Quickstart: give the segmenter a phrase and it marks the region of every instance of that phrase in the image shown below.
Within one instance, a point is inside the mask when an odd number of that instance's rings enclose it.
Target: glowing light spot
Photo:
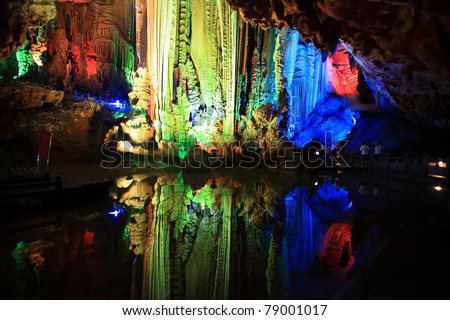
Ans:
[[[31,53],[33,61],[39,66],[43,66],[43,62],[41,58],[44,51],[45,52],[47,49],[45,41],[39,41],[36,43],[31,44]]]
[[[33,52],[33,55],[32,56],[35,63],[39,66],[43,66],[43,63],[41,59],[41,54],[38,52]]]
[[[83,247],[88,248],[93,246],[94,236],[95,238],[95,233],[90,231],[86,229],[85,228],[85,233],[83,238],[84,242]]]
[[[134,152],[134,148],[130,141],[119,141],[117,145],[117,151],[120,152],[129,152],[133,153]]]
[[[314,185],[317,186],[320,184],[317,182],[315,182]]]
[[[444,189],[440,186],[435,186],[434,189],[438,191],[442,191]]]
[[[127,111],[131,109],[129,105],[127,103],[123,102],[119,101],[121,100],[117,100],[114,102],[110,102],[109,105],[111,109],[116,110],[122,112],[123,112]]]
[[[106,213],[109,215],[113,215],[111,216],[117,217],[119,214],[124,212],[124,209],[122,208],[118,208],[116,209]]]

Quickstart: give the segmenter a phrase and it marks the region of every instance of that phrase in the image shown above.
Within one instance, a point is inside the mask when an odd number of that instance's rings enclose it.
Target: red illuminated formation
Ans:
[[[329,58],[331,63],[330,76],[333,88],[335,92],[339,95],[354,95],[358,94],[356,89],[358,84],[358,72],[356,68],[352,68],[350,64],[350,54],[340,45],[337,50],[335,54],[329,54]]]
[[[97,54],[92,50],[90,40],[83,45],[83,48],[86,54],[86,62],[87,68],[86,66],[87,73],[87,77],[89,78],[97,73],[96,67],[97,63]]]

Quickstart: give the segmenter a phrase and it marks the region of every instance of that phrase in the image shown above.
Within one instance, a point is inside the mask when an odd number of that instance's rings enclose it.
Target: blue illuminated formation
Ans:
[[[315,138],[325,143],[325,137],[330,138],[332,134],[333,145],[329,145],[330,141],[326,143],[331,147],[340,140],[344,140],[350,132],[355,123],[354,118],[354,113],[348,106],[348,100],[344,97],[333,95],[327,95],[324,99],[319,102],[307,119],[303,126],[301,131],[295,133],[293,139],[297,145],[301,146]]]
[[[349,107],[347,98],[335,95],[331,86],[331,76],[329,70],[330,66],[325,56],[311,44],[307,44],[300,40],[300,36],[296,30],[291,30],[286,37],[286,47],[284,53],[283,75],[285,79],[285,86],[289,97],[288,102],[289,110],[286,137],[298,146],[302,146],[315,138],[324,143],[326,132],[332,132],[333,143],[344,139],[351,130],[354,124],[353,117],[354,113]]]
[[[286,80],[285,86],[289,96],[289,114],[288,139],[294,138],[297,133],[303,130],[304,124],[318,102],[325,96],[328,89],[328,77],[326,67],[326,63],[323,59],[321,52],[316,49],[311,42],[309,45],[301,41],[299,33],[295,30],[292,30],[286,40],[287,44],[284,54],[284,60],[283,75]]]

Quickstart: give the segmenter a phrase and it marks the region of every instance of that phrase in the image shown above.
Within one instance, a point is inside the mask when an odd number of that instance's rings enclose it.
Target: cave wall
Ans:
[[[1,50],[0,55],[1,59],[6,58],[16,49],[21,47],[27,40],[36,35],[36,31],[56,16],[56,8],[53,0],[32,0],[28,1],[18,0],[12,0],[8,1],[3,1],[0,4],[0,12],[2,13],[2,17],[0,25],[0,30],[2,35],[0,39],[0,46]]]
[[[76,90],[97,95],[120,97],[125,97],[130,90],[135,66],[135,5],[134,0],[124,1],[79,1],[71,2],[63,1],[57,4],[57,14],[55,20],[50,23],[47,29],[47,42],[49,61],[45,65],[47,80],[56,87],[71,91]]]
[[[94,95],[125,97],[130,90],[135,66],[135,25],[136,13],[134,0],[118,1],[55,1],[33,0],[28,8],[27,2],[9,1],[4,5],[11,15],[8,25],[3,26],[2,44],[4,60],[0,61],[1,76],[6,79],[23,78],[39,83],[49,84],[60,90],[85,92]]]

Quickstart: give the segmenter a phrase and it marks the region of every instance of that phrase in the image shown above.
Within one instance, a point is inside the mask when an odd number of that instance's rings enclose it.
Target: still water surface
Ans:
[[[369,175],[365,173],[347,174],[303,175],[296,173],[257,172],[250,175],[245,172],[231,175],[218,173],[197,175],[171,173],[137,174],[115,178],[108,191],[109,195],[92,200],[74,199],[74,203],[40,208],[25,208],[12,215],[2,211],[4,218],[0,225],[1,274],[0,293],[1,299],[332,299],[450,299],[448,246],[449,216],[449,190],[439,181],[418,182],[397,180]]]

